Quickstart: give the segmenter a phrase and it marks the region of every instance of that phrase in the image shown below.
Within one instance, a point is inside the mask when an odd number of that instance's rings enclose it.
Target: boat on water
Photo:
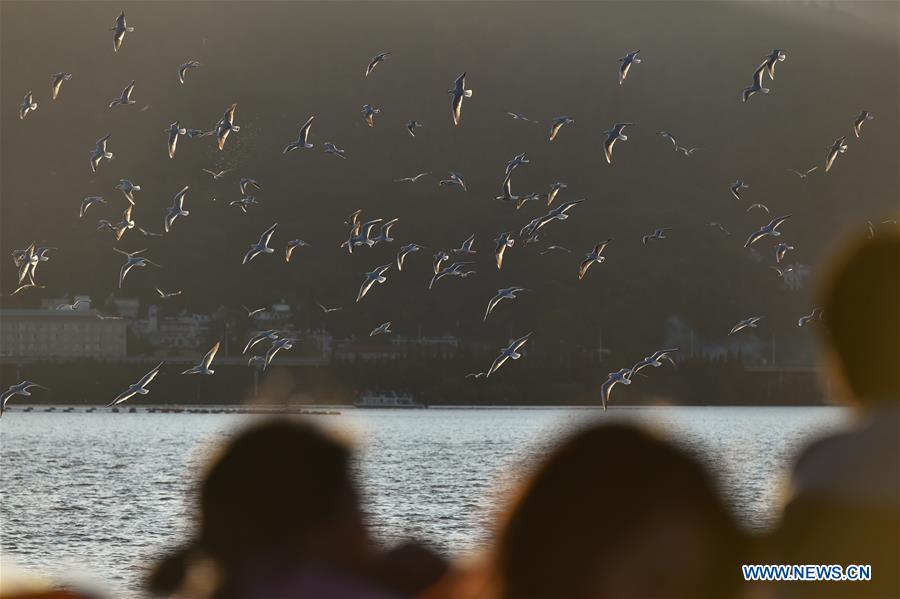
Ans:
[[[388,394],[379,394],[365,393],[355,400],[353,405],[358,408],[384,408],[415,409],[426,408],[427,406],[415,400],[412,396],[405,394],[397,394],[392,392]]]

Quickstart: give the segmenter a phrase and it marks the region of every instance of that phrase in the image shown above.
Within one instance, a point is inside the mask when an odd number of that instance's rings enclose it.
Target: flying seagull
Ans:
[[[651,234],[646,235],[642,236],[642,244],[646,245],[648,241],[661,240],[667,238],[665,232],[671,229],[671,227],[661,227],[663,228],[658,228]]]
[[[514,202],[518,203],[521,198],[513,194],[511,190],[511,175],[507,174],[504,178],[501,188],[501,195],[495,197],[495,200],[507,202]]]
[[[606,159],[609,164],[612,164],[613,149],[616,141],[627,141],[627,136],[622,133],[626,126],[632,126],[632,123],[616,123],[610,130],[606,132],[607,138],[604,144],[604,154]]]
[[[371,240],[373,246],[378,243],[388,243],[394,241],[394,238],[390,237],[390,230],[399,220],[399,218],[394,218],[382,224],[378,235],[369,239]]]
[[[506,299],[516,299],[516,294],[522,291],[526,291],[526,288],[514,286],[509,288],[499,289],[497,293],[488,303],[483,319],[484,322],[489,315],[501,300]]]
[[[184,186],[173,198],[173,205],[167,210],[164,222],[164,228],[166,233],[169,232],[176,218],[180,216],[188,216],[190,211],[184,210],[183,206],[186,194],[188,190],[188,186]]]
[[[792,266],[781,267],[777,266],[770,266],[769,268],[773,270],[777,273],[780,278],[782,278],[788,273],[794,271]]]
[[[462,243],[460,247],[455,249],[451,250],[453,254],[473,255],[477,252],[473,248],[475,240],[475,234],[472,234]]]
[[[210,369],[210,365],[214,359],[216,354],[219,349],[221,342],[217,342],[205,355],[201,362],[197,365],[190,368],[182,372],[181,375],[199,374],[210,375],[214,374],[214,370]]]
[[[189,60],[181,65],[178,70],[178,78],[180,83],[184,85],[186,73],[188,69],[197,68],[202,64],[195,60]]]
[[[76,299],[72,304],[65,303],[61,304],[56,307],[56,310],[61,311],[76,311],[80,304],[88,304],[91,302],[81,299]]]
[[[121,240],[127,230],[135,228],[135,223],[132,217],[133,206],[129,205],[123,213],[122,221],[112,226],[113,231],[115,232],[116,240]]]
[[[463,98],[471,98],[473,93],[471,89],[465,89],[465,80],[466,74],[464,71],[455,81],[454,88],[448,91],[451,96],[451,109],[453,121],[457,127],[460,123]]]
[[[430,172],[423,172],[411,177],[404,177],[399,179],[395,179],[394,182],[405,182],[416,183],[422,178],[431,174]]]
[[[432,289],[435,283],[446,276],[456,276],[462,278],[474,273],[476,271],[464,271],[463,268],[472,263],[468,262],[456,262],[444,268],[440,268],[438,272],[434,274],[430,281],[428,288]]]
[[[72,73],[60,72],[52,75],[50,87],[51,87],[51,95],[53,100],[57,99],[60,89],[62,82],[70,80],[72,77]]]
[[[802,180],[807,179],[808,175],[814,171],[818,168],[818,166],[814,166],[803,172],[801,172],[794,169],[787,169],[788,171],[793,173],[798,176]]]
[[[258,241],[255,243],[250,245],[250,249],[246,252],[242,262],[242,264],[246,264],[259,255],[264,253],[268,254],[274,252],[274,249],[267,246],[277,226],[277,223],[275,223],[261,234]]]
[[[415,130],[424,126],[416,120],[411,120],[406,123],[405,127],[412,137],[415,137]]]
[[[248,319],[252,319],[256,315],[264,312],[268,309],[264,307],[261,308],[251,309],[246,306],[242,305],[241,307],[247,312]]]
[[[254,196],[248,196],[242,198],[238,200],[233,200],[229,202],[229,206],[238,206],[246,215],[248,207],[254,205],[258,205],[259,203]]]
[[[786,58],[786,54],[783,50],[776,48],[767,56],[765,58],[765,63],[767,74],[773,81],[775,77],[775,67],[777,62],[783,62]]]
[[[134,27],[127,26],[126,21],[125,13],[123,10],[120,15],[116,19],[114,25],[111,29],[114,33],[114,52],[116,52],[120,49],[123,42],[125,33],[134,31]]]
[[[349,253],[352,253],[353,248],[359,246],[372,247],[376,243],[371,237],[371,232],[374,226],[381,222],[384,219],[378,218],[362,223],[358,223],[354,224],[349,237],[346,241],[341,244],[341,247],[347,247]]]
[[[361,112],[364,116],[364,119],[369,127],[374,127],[374,116],[380,113],[380,109],[373,107],[368,104],[363,105]]]
[[[164,362],[160,362],[158,365],[148,372],[137,382],[130,386],[113,400],[107,407],[112,407],[120,404],[137,394],[144,395],[149,393],[147,386],[158,374]]]
[[[505,170],[505,175],[510,175],[515,168],[522,164],[526,164],[530,163],[529,159],[527,158],[527,154],[524,152],[513,157],[507,164]]]
[[[737,200],[741,199],[740,193],[741,189],[748,189],[750,186],[742,180],[740,178],[731,184],[730,189],[732,196]]]
[[[95,204],[101,203],[105,204],[106,200],[99,196],[92,196],[84,199],[81,204],[79,212],[79,218],[83,218],[83,217],[88,209]]]
[[[298,138],[296,141],[289,144],[283,149],[283,154],[286,154],[296,149],[309,149],[314,147],[314,145],[308,142],[308,137],[311,126],[315,116],[310,116],[303,126],[301,127]]]
[[[768,94],[770,90],[763,86],[763,77],[767,71],[767,61],[765,61],[754,71],[753,78],[753,82],[750,87],[745,88],[742,92],[742,101],[745,102],[753,95],[757,93]]]
[[[787,252],[795,249],[794,246],[781,242],[776,245],[775,248],[776,263],[779,264],[783,261],[785,257]]]
[[[377,267],[372,271],[366,273],[362,284],[360,288],[356,302],[359,302],[368,292],[375,283],[383,284],[387,279],[383,274],[391,267],[390,263]]]
[[[846,138],[847,137],[843,136],[834,141],[832,145],[828,149],[826,156],[825,169],[826,174],[830,170],[838,154],[845,153],[847,149]]]
[[[629,379],[641,370],[647,367],[652,367],[657,368],[663,365],[663,361],[667,361],[674,366],[676,364],[669,354],[676,352],[680,348],[672,348],[656,351],[651,355],[644,358],[633,366],[630,370],[629,375]]]
[[[506,347],[502,349],[500,354],[493,362],[486,375],[484,376],[488,377],[495,372],[509,359],[518,360],[522,354],[518,352],[525,344],[531,336],[532,332],[529,333],[513,341]]]
[[[390,327],[392,323],[390,320],[386,322],[381,324],[370,332],[369,336],[372,337],[381,334],[388,334],[392,333]]]
[[[329,154],[345,159],[347,158],[345,150],[339,148],[330,142],[325,142],[323,145],[325,153]]]
[[[141,186],[135,184],[131,181],[127,179],[121,179],[115,188],[123,193],[128,201],[133,206],[136,204],[134,194],[136,192],[141,191]]]
[[[614,386],[618,383],[629,385],[631,384],[630,375],[631,370],[627,368],[623,368],[616,372],[610,373],[608,374],[608,378],[601,386],[601,404],[604,411],[607,411],[611,391]]]
[[[608,239],[598,243],[591,252],[587,253],[585,260],[583,260],[579,267],[578,276],[579,280],[582,280],[593,263],[604,263],[605,257],[601,255],[605,248],[613,239]]]
[[[296,339],[286,338],[275,339],[267,352],[265,358],[264,368],[267,368],[271,363],[277,352],[283,349],[288,350],[292,348],[294,340]]]
[[[38,104],[34,101],[32,92],[30,90],[24,97],[23,101],[20,107],[19,114],[19,119],[24,119],[30,111],[36,111]]]
[[[26,380],[11,386],[0,395],[0,415],[1,417],[6,408],[8,402],[14,395],[27,396],[25,397],[31,396],[29,389],[36,388],[47,390],[47,388],[39,384],[33,382],[29,380]]]
[[[129,271],[135,266],[143,268],[148,264],[159,268],[159,265],[145,257],[137,255],[147,250],[146,248],[132,252],[126,252],[113,247],[113,250],[126,256],[126,263],[120,268],[120,272],[118,286],[121,290],[125,278]]]
[[[297,247],[305,247],[310,245],[308,243],[300,239],[295,239],[287,242],[285,250],[285,258],[286,262],[290,262],[292,254]]]
[[[792,216],[792,214],[786,215],[772,219],[769,223],[750,235],[745,243],[744,248],[749,247],[758,240],[768,235],[771,235],[776,237],[781,235],[781,232],[776,230],[781,224]]]
[[[856,138],[859,138],[861,133],[861,128],[864,123],[869,120],[873,120],[874,116],[871,112],[863,110],[859,114],[854,121],[853,126],[853,131]]]
[[[365,77],[368,77],[369,75],[374,69],[378,64],[386,60],[391,54],[391,52],[381,52],[372,58],[368,64],[365,73]]]
[[[168,133],[168,141],[167,146],[170,159],[174,159],[177,147],[178,135],[186,135],[186,129],[179,126],[179,121],[174,121],[165,132]]]
[[[520,113],[511,112],[507,111],[506,114],[515,120],[530,122],[537,124],[539,122],[526,117]]]
[[[562,246],[556,245],[550,245],[539,253],[542,255],[555,251],[562,251],[566,253],[571,253],[571,250]]]
[[[770,214],[770,211],[768,207],[763,204],[759,203],[755,203],[755,204],[750,205],[745,212],[749,212],[754,209],[759,209],[763,210],[768,214]]]
[[[571,117],[567,116],[559,116],[552,120],[550,128],[549,141],[554,141],[561,128],[565,125],[576,122]]]
[[[670,132],[663,130],[657,132],[657,136],[658,135],[670,141],[673,145],[673,149],[678,152],[679,146],[676,139]]]
[[[242,195],[247,195],[248,188],[252,188],[259,191],[263,191],[261,187],[255,179],[244,177],[242,177],[239,182],[239,188]]]
[[[437,274],[440,272],[442,263],[448,260],[450,256],[442,250],[440,250],[433,255],[434,260],[433,265],[433,273]]]
[[[619,73],[618,77],[619,85],[621,85],[627,77],[632,64],[639,64],[643,61],[636,56],[641,50],[637,50],[628,53],[618,61],[622,63],[619,69]]]
[[[277,339],[279,335],[279,331],[275,330],[268,330],[257,333],[250,338],[242,351],[242,355],[244,355],[251,349],[260,342],[267,339],[269,340],[273,340]]]
[[[562,182],[555,182],[551,184],[550,189],[547,196],[547,206],[550,206],[558,195],[559,191],[567,188],[567,184]]]
[[[729,331],[729,336],[746,328],[757,328],[757,322],[763,317],[751,317],[742,320],[733,326],[730,332]]]
[[[798,321],[798,327],[803,327],[807,324],[813,321],[819,321],[823,320],[823,309],[819,307],[813,309],[811,313],[807,315],[801,316]]]
[[[114,155],[112,152],[107,151],[107,146],[110,136],[109,134],[99,139],[95,144],[95,147],[92,151],[90,160],[90,164],[92,172],[96,173],[98,166],[102,159],[112,160]]]
[[[135,86],[135,80],[131,80],[133,81],[125,87],[121,93],[121,95],[110,102],[108,107],[111,108],[117,105],[124,105],[135,104],[135,101],[131,99],[132,94]]]
[[[171,292],[165,292],[159,288],[155,288],[160,298],[161,299],[165,299],[177,296],[182,294],[182,290]]]
[[[214,129],[214,133],[216,137],[219,150],[223,150],[226,141],[231,131],[236,133],[240,130],[239,126],[234,124],[235,113],[237,104],[235,102],[224,112],[222,117],[217,123]]]
[[[421,250],[425,246],[421,246],[415,243],[411,243],[402,247],[401,247],[397,255],[397,263],[398,271],[402,271],[402,267],[408,254]]]
[[[439,186],[455,185],[461,187],[465,191],[468,189],[460,174],[454,171],[451,171],[447,179],[439,180]]]
[[[508,232],[500,233],[500,236],[494,240],[496,245],[495,250],[495,258],[498,270],[502,268],[503,259],[506,249],[514,246],[515,240],[511,238],[511,234]]]
[[[223,178],[226,173],[230,172],[230,169],[226,169],[218,171],[214,171],[207,169],[202,169],[203,171],[212,176],[213,179],[216,180]]]
[[[322,309],[323,313],[327,314],[328,313],[342,310],[342,307],[327,307],[321,304],[317,305]]]

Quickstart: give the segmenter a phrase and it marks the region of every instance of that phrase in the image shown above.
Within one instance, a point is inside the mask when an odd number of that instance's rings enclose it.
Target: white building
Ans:
[[[124,357],[126,353],[126,336],[127,322],[122,319],[100,319],[95,313],[85,310],[0,310],[0,358],[9,359],[23,358],[32,359],[51,359],[84,358],[104,359]]]

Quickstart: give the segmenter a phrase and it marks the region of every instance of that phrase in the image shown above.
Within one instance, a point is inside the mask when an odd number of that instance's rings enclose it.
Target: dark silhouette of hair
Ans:
[[[254,576],[287,571],[305,558],[345,567],[364,562],[369,553],[369,544],[358,505],[357,493],[350,475],[350,452],[345,446],[312,426],[301,421],[280,419],[256,424],[236,437],[213,463],[201,486],[199,497],[199,530],[193,543],[161,563],[149,581],[150,590],[159,593],[169,593],[182,583],[188,563],[196,556],[212,559],[220,573],[219,596],[233,596],[238,579],[250,568]]]
[[[661,596],[727,596],[735,594],[744,540],[703,468],[683,452],[635,428],[610,424],[587,429],[565,442],[543,463],[514,506],[502,531],[493,564],[492,587],[499,596],[509,598]]]
[[[859,243],[838,259],[825,287],[823,295],[823,318],[827,341],[834,353],[843,376],[855,400],[865,403],[884,401],[896,402],[900,396],[900,290],[900,233],[881,233],[873,239]]]

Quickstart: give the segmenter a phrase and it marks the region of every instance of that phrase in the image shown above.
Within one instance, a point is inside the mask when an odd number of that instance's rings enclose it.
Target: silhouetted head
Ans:
[[[831,355],[842,378],[855,400],[867,404],[900,401],[900,234],[879,232],[878,236],[855,245],[838,258],[825,286],[822,300],[824,328]]]
[[[540,468],[515,504],[500,536],[493,575],[499,596],[509,598],[582,597],[727,596],[735,592],[743,539],[703,468],[681,451],[635,428],[612,425],[591,428],[576,435],[558,448]]]
[[[189,547],[161,565],[150,582],[151,590],[169,592],[181,584],[190,562],[198,556],[211,560],[219,571],[219,588],[239,585],[242,578],[255,579],[278,576],[305,562],[351,569],[369,557],[369,545],[350,472],[350,450],[310,424],[294,420],[278,419],[254,425],[237,436],[213,462],[200,487],[197,537]]]

